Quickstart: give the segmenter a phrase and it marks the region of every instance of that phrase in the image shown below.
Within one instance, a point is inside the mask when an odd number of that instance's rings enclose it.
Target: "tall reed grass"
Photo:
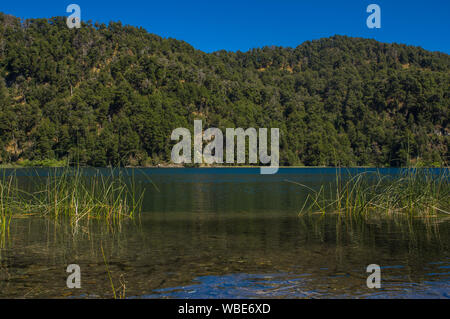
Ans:
[[[31,191],[21,187],[16,174],[11,174],[0,179],[0,228],[5,230],[12,216],[27,215],[48,216],[56,219],[61,218],[69,218],[74,224],[82,220],[93,219],[99,219],[114,223],[126,218],[132,218],[141,211],[144,189],[139,190],[133,176],[124,176],[122,172],[112,170],[107,174],[98,172],[90,176],[84,176],[82,169],[78,168],[51,169],[47,176],[34,178],[34,184]]]
[[[9,228],[11,221],[13,209],[16,205],[14,201],[13,194],[13,190],[17,187],[15,181],[12,177],[7,178],[5,174],[3,174],[0,184],[0,248],[4,247],[7,237],[9,233]]]
[[[369,172],[353,175],[343,174],[342,169],[338,169],[336,175],[336,182],[329,185],[323,185],[318,189],[313,189],[303,184],[295,183],[310,190],[300,214],[309,213],[336,213],[340,215],[365,217],[373,213],[381,213],[389,215],[398,214],[406,214],[412,216],[435,216],[439,214],[450,214],[450,188],[448,171],[437,175],[426,169],[405,169],[398,175],[384,175]]]

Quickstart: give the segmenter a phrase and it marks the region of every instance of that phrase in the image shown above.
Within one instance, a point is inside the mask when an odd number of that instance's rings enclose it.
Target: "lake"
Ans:
[[[363,220],[346,220],[334,215],[316,215],[298,216],[307,195],[307,189],[294,183],[299,183],[312,188],[335,181],[336,170],[319,168],[295,169],[281,169],[277,175],[259,175],[259,169],[222,168],[217,169],[127,169],[146,190],[143,202],[143,212],[135,220],[127,220],[113,227],[94,220],[75,229],[67,222],[35,217],[12,219],[9,236],[0,249],[0,298],[111,298],[113,294],[109,274],[117,295],[123,294],[128,298],[387,298],[450,298],[450,218],[444,215],[437,218],[373,217]],[[66,269],[69,264],[79,264],[81,271],[81,289],[67,289],[66,284],[67,274]],[[366,284],[367,276],[366,267],[371,264],[381,265],[381,289],[369,289]],[[15,172],[25,184],[32,184],[37,176],[45,176],[49,169],[22,169]],[[398,169],[380,169],[381,174],[398,174]],[[350,169],[351,173],[360,172],[368,169]],[[87,176],[95,170],[85,170]]]

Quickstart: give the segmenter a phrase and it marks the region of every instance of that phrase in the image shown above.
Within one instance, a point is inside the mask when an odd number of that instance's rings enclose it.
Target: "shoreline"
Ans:
[[[114,169],[118,168],[135,169],[206,169],[250,169],[248,168],[259,169],[266,166],[227,166],[221,165],[209,166],[187,166],[172,164],[166,164],[162,165],[142,166],[103,166],[99,167],[95,166],[78,166],[81,168]],[[357,169],[396,169],[409,168],[432,169],[449,169],[450,166],[430,166],[416,167],[412,166],[408,167],[386,166],[339,166],[341,167],[335,166],[277,166],[281,169],[300,169],[298,168],[307,169],[315,168],[330,169],[344,169],[348,168]],[[44,168],[56,168],[77,167],[76,165],[72,166],[68,165],[34,165],[0,164],[0,169],[21,169]]]

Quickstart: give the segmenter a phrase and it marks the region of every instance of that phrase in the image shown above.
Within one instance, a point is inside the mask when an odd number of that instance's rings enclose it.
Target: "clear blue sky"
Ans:
[[[450,0],[275,0],[166,0],[162,1],[144,0],[127,0],[123,1],[105,0],[1,0],[0,11],[23,18],[44,18],[56,16],[66,16],[66,6],[72,3],[80,5],[83,21],[92,20],[106,23],[120,20],[124,24],[144,27],[149,32],[186,41],[198,49],[208,52],[223,49],[233,51],[245,51],[251,48],[267,45],[288,46],[294,47],[305,41],[331,36],[336,34],[377,39],[383,42],[394,42],[420,46],[428,50],[450,53]],[[369,15],[366,11],[367,6],[372,3],[380,5],[382,12],[382,29],[367,29],[366,20]]]

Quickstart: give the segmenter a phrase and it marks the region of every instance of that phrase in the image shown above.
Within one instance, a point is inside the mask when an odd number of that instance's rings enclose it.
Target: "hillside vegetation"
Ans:
[[[195,49],[183,41],[161,38],[142,29],[116,23],[102,24],[83,23],[80,29],[68,29],[64,18],[22,20],[0,13],[0,163],[5,164],[24,161],[67,160],[90,166],[153,165],[170,162],[172,130],[178,127],[193,128],[193,119],[202,119],[205,127],[218,127],[224,131],[228,127],[280,127],[280,165],[402,166],[410,163],[429,166],[445,166],[449,158],[450,126],[450,55],[410,46],[380,43],[374,40],[337,36],[304,43],[295,48],[269,47],[236,53],[223,51],[208,54]]]

